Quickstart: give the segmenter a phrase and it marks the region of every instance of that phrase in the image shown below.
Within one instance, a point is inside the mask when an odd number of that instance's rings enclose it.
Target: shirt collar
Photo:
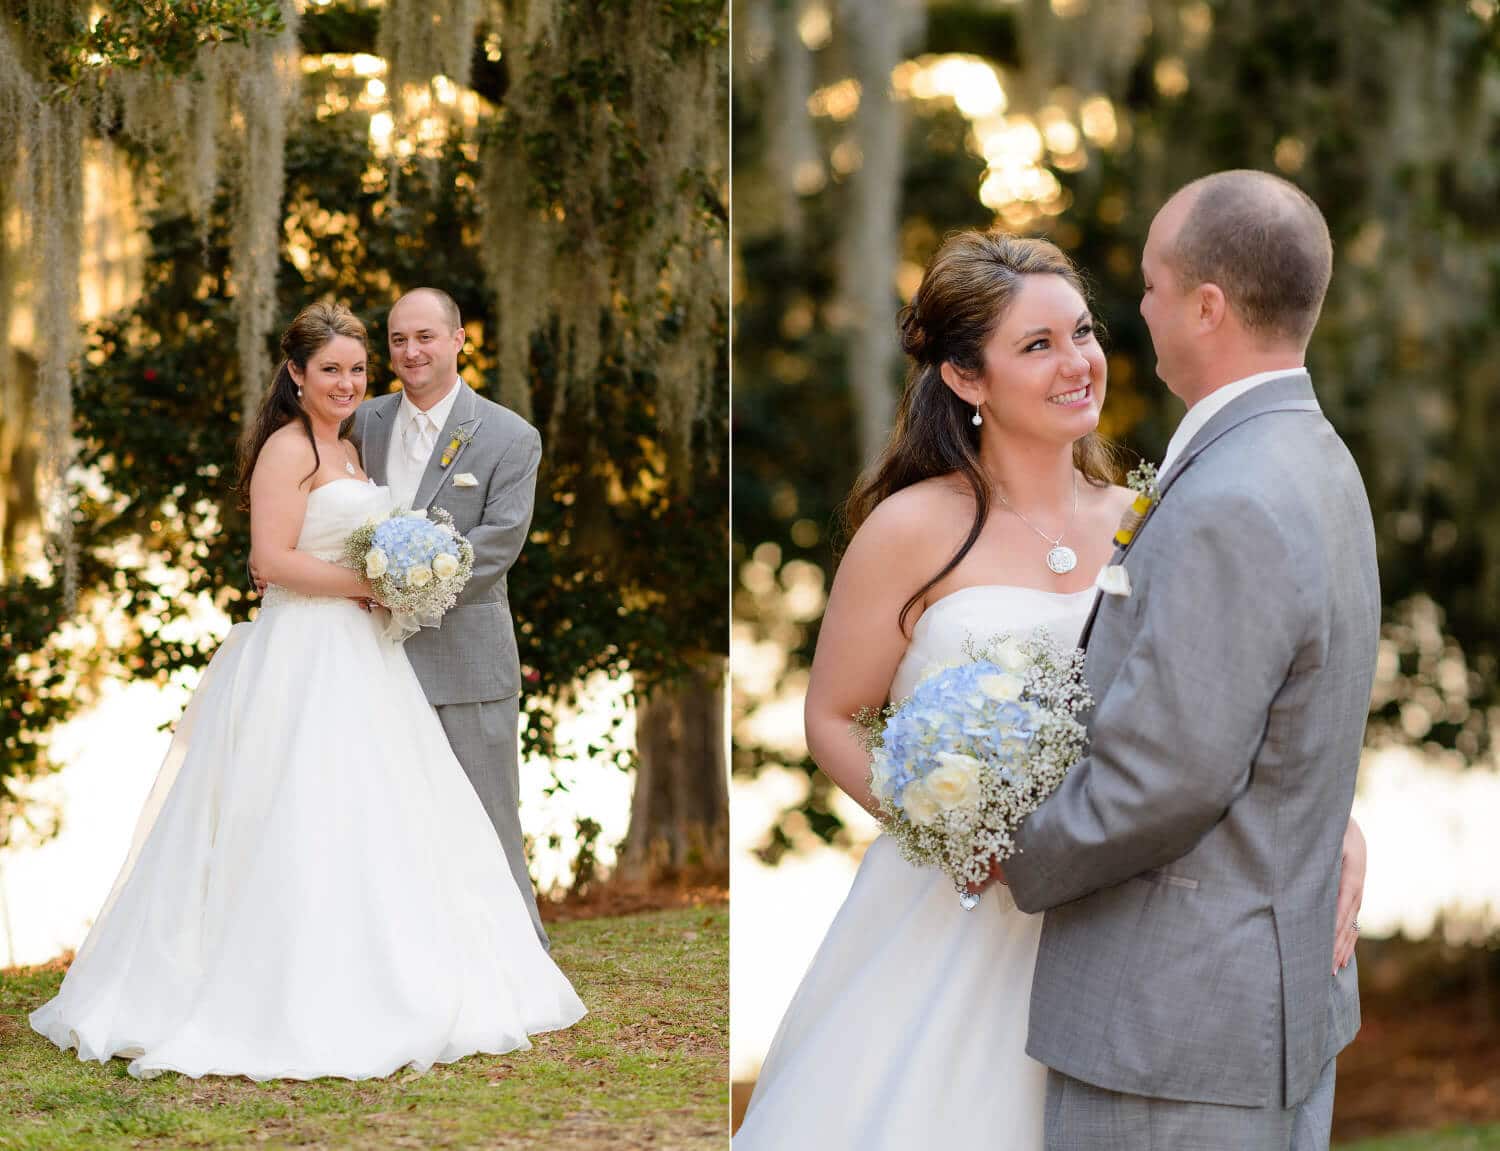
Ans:
[[[445,425],[462,387],[462,381],[458,380],[446,396],[424,414],[433,421],[435,431],[440,432]],[[405,424],[421,412],[403,392],[400,408],[400,423]]]
[[[1306,373],[1305,367],[1299,365],[1293,368],[1277,369],[1259,373],[1226,384],[1202,399],[1187,411],[1170,440],[1158,472],[1162,475],[1176,462],[1193,438],[1216,414],[1233,401],[1256,387],[1275,379]]]

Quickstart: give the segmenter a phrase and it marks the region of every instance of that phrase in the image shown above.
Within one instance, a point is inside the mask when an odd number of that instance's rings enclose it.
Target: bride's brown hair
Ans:
[[[314,451],[315,465],[308,478],[316,474],[321,462],[310,420],[299,398],[298,388],[288,365],[295,364],[300,372],[305,372],[309,359],[337,335],[359,340],[368,353],[368,338],[364,324],[343,304],[318,302],[302,309],[281,337],[280,346],[283,358],[254,418],[246,427],[239,444],[237,483],[240,507],[248,511],[250,481],[260,452],[272,434],[294,420],[300,422]],[[353,426],[353,415],[340,424],[339,439],[347,438]]]
[[[877,462],[861,476],[843,509],[847,532],[851,536],[880,502],[906,487],[932,477],[958,473],[973,493],[976,511],[967,536],[955,555],[904,604],[898,620],[903,630],[910,611],[932,587],[953,570],[975,545],[990,512],[991,486],[979,459],[979,430],[971,424],[971,409],[941,379],[941,365],[951,363],[966,376],[979,376],[984,370],[984,347],[1006,313],[1026,275],[1060,275],[1087,300],[1087,289],[1076,267],[1061,250],[1047,240],[1019,237],[997,230],[983,232],[970,230],[949,235],[934,256],[909,304],[898,315],[902,347],[909,359],[907,378],[888,443]],[[1093,431],[1074,444],[1074,463],[1091,485],[1106,486],[1119,474],[1114,448]]]

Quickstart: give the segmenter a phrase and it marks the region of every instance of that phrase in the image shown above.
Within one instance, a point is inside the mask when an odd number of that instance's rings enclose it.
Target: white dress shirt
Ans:
[[[1280,369],[1259,373],[1224,385],[1189,408],[1171,438],[1157,474],[1163,477],[1193,438],[1215,415],[1231,402],[1254,388],[1271,380],[1305,373],[1306,368],[1299,366],[1294,368]]]
[[[457,380],[449,393],[424,413],[404,393],[392,428],[387,460],[387,476],[394,506],[411,506],[440,434],[459,395],[460,388]]]

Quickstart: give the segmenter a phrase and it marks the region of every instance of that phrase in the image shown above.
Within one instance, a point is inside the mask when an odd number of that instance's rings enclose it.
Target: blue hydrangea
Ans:
[[[442,527],[424,516],[400,515],[381,521],[374,529],[373,545],[385,553],[388,563],[387,575],[403,588],[408,584],[410,571],[420,565],[430,568],[434,559],[441,553],[458,558],[460,540]]]
[[[997,701],[985,692],[981,682],[987,677],[1008,674],[995,663],[979,661],[940,671],[922,681],[887,721],[882,736],[897,807],[906,786],[938,766],[938,753],[965,754],[991,762],[1020,762],[1037,732],[1042,716],[1039,707],[1023,697],[1015,701]]]

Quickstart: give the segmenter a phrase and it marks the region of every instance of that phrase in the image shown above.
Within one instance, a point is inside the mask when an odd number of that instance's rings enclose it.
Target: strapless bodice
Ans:
[[[973,585],[951,593],[932,603],[915,623],[911,640],[893,678],[889,698],[896,703],[908,696],[930,666],[967,662],[964,644],[971,639],[980,644],[1003,634],[1019,640],[1044,627],[1054,641],[1067,645],[1077,644],[1097,593],[1092,587],[1069,594],[1011,585]]]
[[[340,478],[322,485],[309,493],[303,525],[298,539],[297,550],[330,562],[342,563],[346,540],[351,533],[372,517],[384,515],[391,508],[391,495],[388,487],[353,478]],[[263,591],[262,608],[292,604],[308,604],[349,606],[352,602],[342,597],[305,594],[271,583]]]
[[[342,558],[344,545],[350,533],[372,516],[382,515],[391,508],[390,488],[352,478],[329,481],[309,494],[305,518],[296,548],[325,560],[337,561]]]

